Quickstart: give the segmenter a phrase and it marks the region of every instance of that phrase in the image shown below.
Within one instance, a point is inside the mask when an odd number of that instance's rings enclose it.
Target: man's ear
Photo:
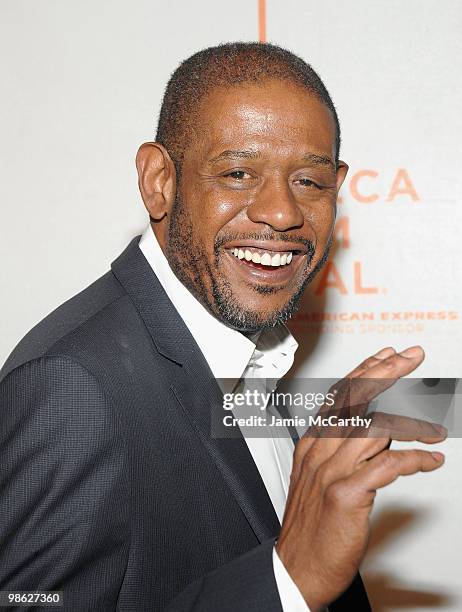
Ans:
[[[136,165],[138,173],[138,183],[142,198],[152,220],[157,221],[161,221],[165,216],[169,214],[175,198],[176,188],[176,177],[175,166],[168,152],[161,144],[154,142],[146,142],[139,149],[136,158]]]
[[[337,163],[336,179],[337,191],[337,196],[338,194],[340,189],[346,177],[349,167],[344,161],[340,160]]]

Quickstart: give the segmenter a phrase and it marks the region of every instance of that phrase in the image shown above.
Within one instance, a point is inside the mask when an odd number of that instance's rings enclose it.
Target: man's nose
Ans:
[[[264,223],[270,226],[277,231],[286,231],[292,228],[298,228],[302,226],[304,222],[304,217],[290,188],[286,182],[282,180],[273,180],[266,183],[259,191],[256,195],[254,201],[247,209],[247,215],[250,220],[255,223]]]

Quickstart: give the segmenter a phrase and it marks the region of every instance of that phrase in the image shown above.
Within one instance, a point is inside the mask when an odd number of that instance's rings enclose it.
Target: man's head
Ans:
[[[161,110],[156,143],[147,143],[140,148],[137,159],[140,188],[158,240],[175,274],[211,313],[233,328],[248,332],[275,325],[290,318],[306,286],[325,261],[332,237],[338,191],[347,171],[347,165],[339,161],[340,131],[335,109],[325,87],[310,66],[292,54],[277,47],[256,43],[233,43],[201,51],[182,63],[169,81]]]

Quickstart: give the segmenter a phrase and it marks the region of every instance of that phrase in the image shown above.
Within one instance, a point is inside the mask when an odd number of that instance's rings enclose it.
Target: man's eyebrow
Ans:
[[[321,165],[330,166],[334,170],[336,170],[336,166],[330,157],[324,156],[312,153],[306,153],[302,158],[303,161],[307,161],[312,163],[315,165]]]
[[[245,159],[256,159],[262,156],[258,151],[252,150],[226,150],[210,160],[209,163],[215,163],[222,160]],[[328,166],[335,170],[336,166],[332,159],[327,156],[325,156],[313,153],[307,153],[301,157],[302,161],[306,161],[316,165],[321,165]]]
[[[261,156],[257,151],[253,150],[225,150],[215,157],[210,160],[209,159],[209,163],[215,163],[222,160],[243,159],[255,159]]]

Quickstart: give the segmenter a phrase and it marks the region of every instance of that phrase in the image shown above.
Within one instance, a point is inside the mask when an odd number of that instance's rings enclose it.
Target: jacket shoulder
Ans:
[[[71,334],[111,304],[124,297],[126,293],[111,271],[109,271],[82,291],[65,302],[48,315],[28,332],[13,350],[0,372],[0,381],[13,370],[25,363],[44,356],[52,347]]]

